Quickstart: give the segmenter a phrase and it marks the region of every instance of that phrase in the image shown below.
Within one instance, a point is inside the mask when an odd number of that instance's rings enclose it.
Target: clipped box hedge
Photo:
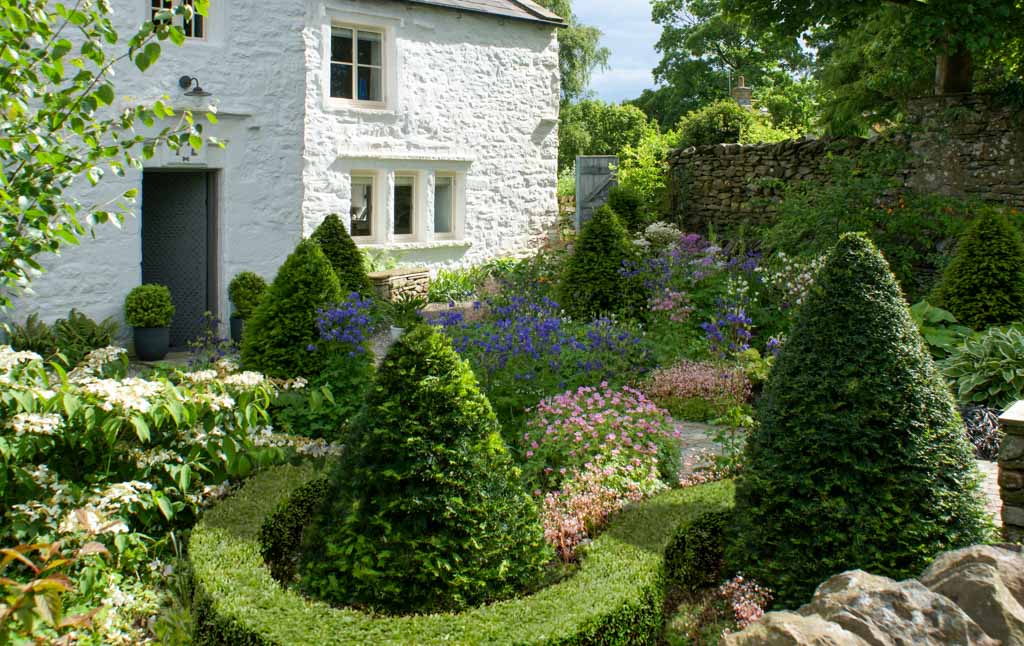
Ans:
[[[196,584],[197,644],[274,644],[291,646],[331,644],[654,644],[661,629],[664,594],[664,551],[681,525],[706,512],[724,509],[732,502],[733,486],[728,482],[670,491],[620,515],[587,549],[579,570],[572,576],[533,595],[479,607],[457,614],[379,617],[314,601],[282,587],[273,577],[263,558],[285,551],[297,519],[304,519],[303,509],[322,489],[317,480],[323,477],[310,467],[285,466],[265,471],[251,479],[238,493],[207,513],[191,534],[189,552]]]

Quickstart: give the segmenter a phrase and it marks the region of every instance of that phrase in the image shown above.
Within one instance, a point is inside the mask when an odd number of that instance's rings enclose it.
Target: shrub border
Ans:
[[[486,605],[457,614],[379,617],[306,599],[275,581],[263,559],[261,541],[274,532],[264,529],[267,520],[279,521],[288,511],[294,494],[316,490],[319,474],[310,466],[285,466],[264,471],[249,480],[239,492],[208,512],[190,535],[189,552],[195,582],[196,644],[279,645],[359,644],[490,643],[513,644],[654,644],[662,628],[664,593],[664,551],[679,527],[704,513],[725,508],[732,502],[733,486],[728,482],[671,491],[625,512],[587,548],[581,566],[574,575],[531,596]],[[305,495],[297,495],[299,505],[305,504]]]

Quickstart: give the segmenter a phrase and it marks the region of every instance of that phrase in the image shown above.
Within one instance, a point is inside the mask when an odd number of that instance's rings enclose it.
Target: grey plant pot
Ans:
[[[133,331],[135,354],[141,361],[159,361],[165,358],[169,350],[170,327],[156,328],[144,328],[134,327]]]
[[[242,341],[244,323],[244,319],[233,315],[230,319],[230,335],[232,340],[236,345],[240,345]]]

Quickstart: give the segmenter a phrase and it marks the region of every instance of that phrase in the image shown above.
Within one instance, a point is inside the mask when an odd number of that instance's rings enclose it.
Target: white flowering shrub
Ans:
[[[339,447],[322,442],[278,436],[269,429],[268,406],[279,391],[304,388],[303,381],[273,382],[254,372],[240,372],[231,361],[219,361],[211,369],[195,372],[163,371],[131,376],[124,349],[106,348],[93,352],[70,373],[30,352],[14,352],[8,345],[0,348],[0,525],[0,540],[4,546],[60,543],[70,550],[96,540],[110,549],[112,559],[88,559],[90,569],[75,568],[67,575],[89,581],[87,585],[70,587],[75,603],[101,610],[89,629],[101,633],[97,643],[140,643],[136,632],[157,609],[155,587],[162,570],[145,566],[168,556],[170,532],[191,526],[201,509],[227,493],[231,485],[261,467],[279,463],[293,455],[320,457],[336,454]]]

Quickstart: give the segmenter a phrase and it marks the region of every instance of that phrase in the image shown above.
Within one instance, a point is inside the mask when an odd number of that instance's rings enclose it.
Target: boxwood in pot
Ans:
[[[234,277],[229,285],[229,297],[234,307],[233,313],[230,319],[231,338],[237,344],[241,344],[244,323],[255,311],[267,289],[267,282],[260,276],[252,272],[242,272]]]
[[[137,357],[144,361],[158,361],[165,357],[169,349],[169,327],[175,311],[170,292],[166,286],[155,284],[146,284],[134,288],[127,296],[125,302],[125,312],[126,322],[133,327],[135,350]]]

